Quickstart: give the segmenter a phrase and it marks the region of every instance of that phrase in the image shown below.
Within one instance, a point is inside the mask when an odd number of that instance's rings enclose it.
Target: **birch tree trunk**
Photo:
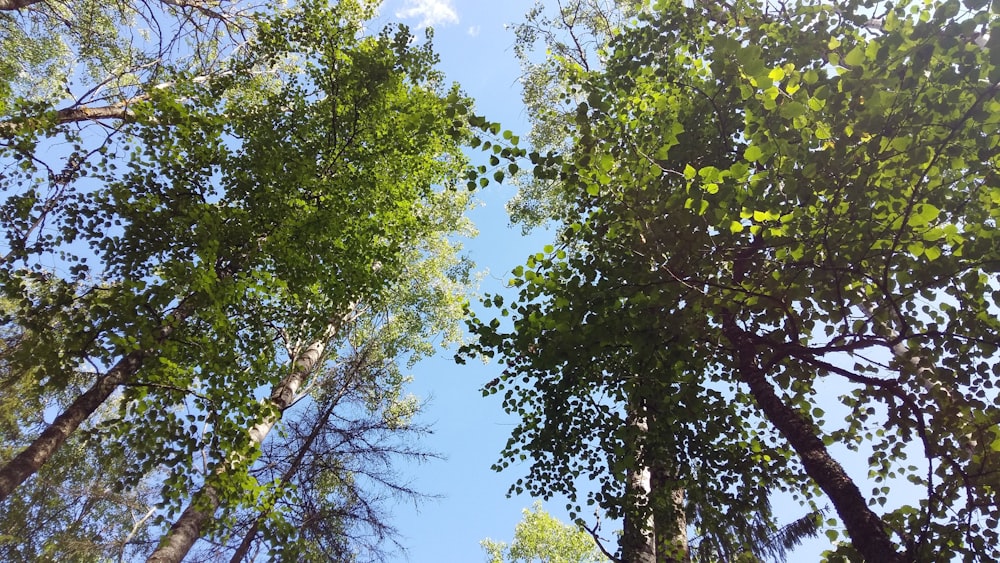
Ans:
[[[270,400],[278,413],[258,423],[249,430],[252,447],[259,447],[275,424],[279,421],[284,411],[294,403],[298,391],[306,379],[320,364],[327,344],[353,316],[356,306],[352,305],[348,314],[331,321],[321,338],[311,344],[295,358],[291,372],[271,391]],[[207,485],[194,494],[192,501],[171,527],[157,549],[147,558],[147,563],[180,563],[203,533],[205,523],[212,517],[220,503],[217,492],[213,487]]]
[[[650,492],[662,498],[669,492],[670,501],[668,510],[653,511],[653,535],[655,554],[657,563],[681,563],[689,560],[686,511],[686,496],[685,489],[677,487],[673,472],[666,469],[661,460],[654,460],[650,473]]]
[[[648,465],[634,468],[628,477],[627,496],[632,499],[631,506],[627,506],[623,524],[623,534],[621,542],[622,552],[622,561],[633,563],[657,563],[656,519],[649,504],[654,493],[654,484],[653,469]],[[648,460],[649,456],[642,446],[649,433],[649,414],[642,399],[632,397],[627,423],[637,429],[637,441],[634,445],[636,460]],[[639,518],[634,509],[635,506],[645,506],[649,512],[645,519]]]
[[[776,393],[757,364],[756,351],[730,315],[724,318],[724,334],[735,348],[739,369],[738,377],[749,387],[752,396],[767,418],[781,433],[797,453],[807,473],[830,498],[855,547],[867,561],[890,563],[903,562],[903,558],[897,551],[887,532],[884,522],[869,507],[857,486],[843,468],[829,453],[823,442],[818,436],[813,424],[798,411],[786,405]]]
[[[68,437],[104,403],[119,386],[133,377],[142,366],[146,359],[157,354],[156,347],[133,351],[122,358],[90,388],[75,400],[26,448],[0,469],[0,501],[6,499],[14,489],[35,473],[61,447]],[[194,310],[190,298],[185,298],[175,309],[167,321],[156,330],[155,342],[158,346],[169,339],[176,329]]]
[[[322,413],[316,420],[309,434],[299,446],[294,458],[280,478],[282,484],[289,482],[302,465],[304,459],[311,450],[314,443],[320,435],[340,401],[347,392],[352,382],[349,381],[343,385],[340,391],[323,409]],[[263,511],[254,521],[246,533],[241,543],[237,548],[231,559],[231,563],[238,563],[244,559],[248,553],[262,521],[268,515]],[[357,380],[354,376],[349,380]]]
[[[632,514],[626,513],[623,524],[622,549],[622,561],[632,563],[656,563],[655,534],[655,524],[652,514],[644,521]],[[629,478],[628,486],[638,501],[642,499],[648,499],[652,491],[651,482],[651,477],[649,468],[644,467],[633,471]]]
[[[685,513],[685,490],[677,487],[675,480],[671,478],[670,460],[659,459],[648,451],[642,451],[642,446],[636,445],[638,459],[645,459],[648,464],[633,471],[629,477],[628,488],[636,503],[650,506],[648,518],[642,522],[633,515],[625,514],[622,543],[622,561],[630,563],[678,563],[688,560],[687,523]],[[650,409],[646,404],[633,404],[630,421],[644,437],[649,434],[649,425],[656,425],[656,409]],[[657,510],[652,507],[654,497],[663,497],[669,492],[670,497],[669,510]]]

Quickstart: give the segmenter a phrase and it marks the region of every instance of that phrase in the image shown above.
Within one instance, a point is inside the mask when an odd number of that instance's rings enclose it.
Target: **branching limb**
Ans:
[[[886,530],[885,522],[869,509],[867,502],[854,482],[839,463],[832,457],[820,438],[814,424],[799,411],[788,406],[776,393],[759,366],[755,346],[736,322],[731,313],[725,312],[722,319],[724,335],[733,346],[736,363],[736,376],[749,387],[751,394],[764,414],[781,433],[798,455],[807,473],[831,499],[855,546],[866,560],[890,563],[902,563],[903,559],[892,542]]]

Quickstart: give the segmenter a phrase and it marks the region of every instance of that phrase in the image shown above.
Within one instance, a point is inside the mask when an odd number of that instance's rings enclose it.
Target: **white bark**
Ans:
[[[356,304],[352,304],[347,314],[331,319],[322,336],[299,353],[293,362],[291,372],[273,389],[269,400],[275,408],[276,414],[258,423],[249,429],[251,447],[258,448],[287,408],[297,400],[297,394],[303,383],[320,365],[327,343],[338,334],[343,326],[356,318]],[[205,523],[212,517],[220,502],[216,490],[210,486],[205,486],[193,496],[193,500],[172,526],[158,548],[147,558],[147,563],[180,563],[200,537]],[[225,465],[233,466],[240,464],[243,460],[234,458]]]

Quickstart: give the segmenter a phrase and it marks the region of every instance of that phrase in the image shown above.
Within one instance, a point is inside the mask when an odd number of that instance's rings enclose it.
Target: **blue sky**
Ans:
[[[480,562],[486,559],[478,542],[487,537],[508,542],[522,511],[535,500],[526,496],[507,498],[509,484],[524,474],[526,468],[516,465],[502,474],[491,470],[516,421],[502,412],[498,399],[481,397],[480,387],[500,374],[498,365],[473,362],[461,367],[452,362],[452,352],[443,352],[413,368],[413,392],[430,400],[421,421],[432,424],[435,432],[423,440],[422,446],[445,456],[445,460],[404,468],[415,489],[441,498],[427,501],[418,506],[403,504],[389,508],[412,563]],[[525,139],[528,127],[518,79],[520,70],[513,53],[514,37],[510,25],[520,22],[535,0],[387,0],[382,6],[378,23],[407,22],[420,37],[423,28],[434,27],[434,42],[448,79],[460,83],[466,93],[476,100],[478,111]],[[526,238],[518,227],[510,228],[504,204],[514,194],[510,185],[493,185],[478,193],[482,205],[471,215],[482,235],[465,246],[483,274],[479,293],[506,293],[505,282],[511,270],[551,241],[552,233],[542,230]],[[815,561],[825,539],[801,550],[793,560]],[[778,513],[795,519],[804,511],[795,504],[778,505]],[[564,503],[557,500],[547,503],[546,509],[565,520]]]
[[[431,398],[422,420],[434,424],[434,433],[423,441],[428,448],[443,454],[447,459],[407,469],[417,489],[429,494],[442,495],[440,499],[427,501],[415,509],[412,505],[399,505],[392,511],[410,561],[415,563],[478,562],[486,559],[478,542],[487,537],[509,541],[523,509],[534,501],[526,496],[509,499],[505,496],[510,483],[520,476],[517,468],[498,474],[490,469],[512,430],[514,420],[503,413],[498,400],[482,398],[480,387],[501,373],[499,367],[474,361],[465,366],[454,365],[451,353],[441,353],[439,357],[418,364],[413,370],[415,394]],[[533,0],[508,0],[497,2],[474,0],[391,0],[382,5],[380,21],[402,21],[414,28],[433,27],[435,49],[440,53],[442,70],[476,100],[478,111],[519,135],[527,132],[527,120],[520,101],[519,66],[513,54],[514,35],[504,25],[518,22],[533,4]],[[510,270],[551,240],[552,233],[543,231],[524,238],[518,228],[509,228],[504,204],[513,194],[512,187],[493,185],[479,193],[482,205],[472,214],[481,236],[465,245],[483,275],[479,290],[482,294],[502,291]],[[566,518],[555,501],[546,507],[554,514]]]

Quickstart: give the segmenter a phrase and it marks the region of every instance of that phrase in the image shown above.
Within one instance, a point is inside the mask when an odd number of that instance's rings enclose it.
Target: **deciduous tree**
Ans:
[[[120,481],[132,460],[125,450],[112,455],[102,445],[83,434],[73,438],[37,476],[15,492],[6,502],[0,516],[0,559],[10,562],[48,560],[85,562],[103,558],[108,560],[132,556],[137,550],[133,542],[142,540],[156,501],[151,482],[145,481],[127,491],[120,488]],[[71,379],[67,388],[60,394],[47,393],[32,373],[13,373],[12,369],[21,347],[31,347],[36,338],[58,343],[59,326],[49,326],[44,335],[5,326],[0,345],[0,461],[6,461],[31,439],[38,428],[43,428],[45,412],[57,408],[74,398],[78,383],[85,383],[87,375],[81,373]],[[0,312],[11,305],[7,299],[0,302]],[[101,421],[106,412],[97,414],[96,420]],[[35,292],[45,294],[44,288],[37,287]]]
[[[589,533],[576,526],[564,524],[544,510],[540,502],[536,502],[531,509],[523,510],[524,519],[515,526],[513,542],[509,545],[503,542],[487,539],[480,542],[490,563],[518,562],[531,563],[537,561],[545,563],[599,563],[608,560],[600,552]]]
[[[620,506],[627,469],[665,458],[678,462],[667,475],[709,512],[694,515],[694,526],[713,526],[712,510],[746,513],[776,488],[792,490],[807,503],[829,498],[851,541],[836,546],[837,554],[879,561],[997,558],[998,416],[994,230],[999,116],[996,16],[981,2],[800,4],[731,3],[726,6],[660,1],[649,16],[617,38],[605,69],[593,73],[578,67],[567,95],[576,109],[571,151],[559,156],[533,154],[536,177],[553,182],[572,204],[561,209],[562,238],[513,272],[521,295],[501,313],[514,317],[509,333],[498,323],[474,323],[483,352],[500,354],[508,369],[486,392],[504,394],[505,409],[523,416],[500,465],[524,455],[532,460],[528,477],[516,486],[540,493],[573,491],[572,476],[602,478],[603,488],[588,499],[606,508]],[[848,459],[867,465],[869,481],[859,481],[835,455],[844,449],[864,452]],[[629,418],[639,413],[650,428],[637,452]],[[923,491],[917,502],[889,494],[903,479]]]
[[[250,472],[264,438],[323,364],[323,349],[343,343],[345,327],[357,321],[360,311],[386,312],[394,290],[423,276],[428,291],[457,275],[452,246],[433,248],[462,227],[467,196],[451,188],[466,164],[460,148],[467,134],[456,110],[469,104],[456,90],[443,86],[429,42],[417,45],[404,27],[366,34],[361,27],[373,6],[347,0],[333,5],[309,1],[244,20],[254,31],[227,55],[212,59],[207,75],[185,65],[191,60],[155,61],[167,69],[126,96],[127,113],[102,114],[111,134],[98,135],[74,122],[96,116],[66,113],[52,99],[29,100],[10,87],[16,102],[4,107],[3,223],[7,249],[0,264],[0,287],[14,305],[4,313],[4,326],[41,335],[7,358],[15,374],[30,374],[45,394],[65,393],[77,381],[83,391],[0,469],[0,499],[36,473],[98,409],[115,399],[116,411],[93,430],[104,445],[132,456],[122,483],[125,488],[154,473],[162,481],[162,505],[171,517],[200,488],[213,500],[191,505],[211,522],[215,504],[244,509],[260,488]],[[437,315],[429,302],[399,315],[417,315],[406,333],[415,343]],[[217,50],[217,44],[199,44],[190,57]],[[58,151],[68,151],[60,167],[45,160]],[[436,260],[441,269],[428,273],[417,264]],[[188,548],[204,531],[195,527],[188,536]],[[41,5],[12,5],[29,11]],[[178,9],[200,11],[194,3]]]

